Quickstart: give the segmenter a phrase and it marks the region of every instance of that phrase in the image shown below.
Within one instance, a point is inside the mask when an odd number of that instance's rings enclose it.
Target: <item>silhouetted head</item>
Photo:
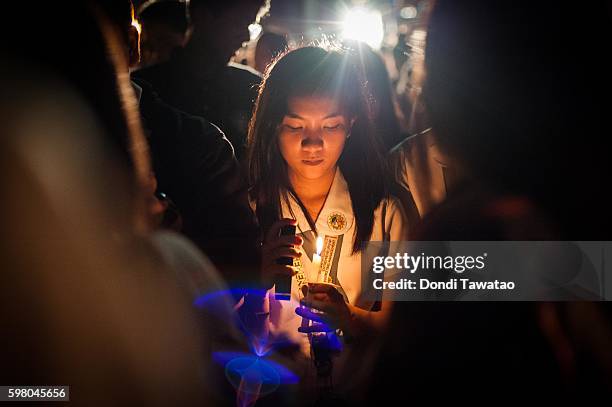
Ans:
[[[227,0],[223,1],[191,0],[189,10],[193,26],[193,30],[189,45],[195,52],[204,52],[207,59],[225,64],[237,49],[241,48],[242,43],[250,39],[248,26],[256,20],[262,6],[269,7],[269,1],[261,0]],[[261,13],[265,13],[262,9]]]
[[[187,3],[185,1],[173,0],[149,0],[142,4],[137,11],[137,16],[142,28],[141,33],[141,63],[146,65],[153,64],[163,61],[169,58],[174,50],[185,45],[186,40],[190,23],[189,19]]]
[[[426,78],[424,93],[428,113],[441,149],[446,153],[462,162],[471,175],[498,189],[528,195],[562,222],[579,225],[579,216],[599,212],[597,200],[588,197],[603,188],[597,174],[606,173],[600,139],[607,115],[606,105],[601,103],[602,97],[608,98],[610,86],[609,63],[602,57],[609,34],[609,10],[602,4],[591,3],[583,8],[588,17],[576,16],[573,7],[562,7],[551,1],[523,4],[482,1],[461,2],[442,0],[436,3],[430,20],[425,54]]]
[[[255,68],[260,72],[265,72],[266,68],[276,57],[287,49],[288,45],[287,41],[284,35],[282,35],[270,32],[264,32],[258,39],[255,51]]]
[[[120,40],[119,44],[125,51],[126,59],[130,68],[136,67],[140,60],[140,37],[139,26],[135,17],[133,4],[131,0],[93,0],[93,2],[100,10],[103,13],[102,18],[106,18],[106,23],[113,27],[118,33]]]

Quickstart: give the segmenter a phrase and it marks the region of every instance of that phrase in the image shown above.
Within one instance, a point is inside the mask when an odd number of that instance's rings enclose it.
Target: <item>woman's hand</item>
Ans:
[[[298,328],[298,331],[303,333],[322,332],[330,332],[340,328],[345,334],[350,331],[352,318],[351,306],[345,302],[344,298],[334,285],[314,283],[309,283],[307,289],[307,297],[300,303],[306,308],[298,307],[295,312],[302,317],[313,321],[312,325]],[[323,313],[318,313],[312,312],[309,308],[315,309]]]
[[[280,231],[284,226],[297,224],[296,220],[285,218],[275,222],[267,233],[264,241],[262,245],[261,272],[261,280],[264,287],[271,288],[276,278],[282,276],[293,276],[297,271],[291,266],[278,264],[276,260],[282,257],[298,258],[303,254],[299,249],[303,243],[302,238],[294,235],[290,236],[280,236]]]

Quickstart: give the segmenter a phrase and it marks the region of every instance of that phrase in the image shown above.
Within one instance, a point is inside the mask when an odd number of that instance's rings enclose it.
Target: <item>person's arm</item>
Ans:
[[[304,240],[299,236],[292,235],[288,236],[280,234],[281,229],[287,225],[295,225],[296,221],[292,219],[281,219],[273,224],[267,233],[261,247],[261,264],[258,277],[259,289],[248,290],[241,299],[236,308],[245,331],[250,338],[253,348],[263,353],[269,345],[270,302],[269,296],[275,280],[279,277],[291,278],[297,272],[292,266],[276,263],[280,257],[299,258],[302,254],[299,248]]]

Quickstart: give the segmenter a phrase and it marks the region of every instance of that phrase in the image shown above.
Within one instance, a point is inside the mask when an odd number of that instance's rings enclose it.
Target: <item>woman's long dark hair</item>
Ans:
[[[251,197],[256,203],[256,214],[264,233],[280,216],[280,193],[283,189],[293,192],[287,174],[287,165],[282,156],[277,143],[279,126],[288,109],[288,99],[293,96],[325,95],[335,97],[347,113],[349,118],[356,118],[338,163],[340,169],[347,182],[356,224],[353,254],[360,251],[362,242],[369,240],[373,228],[374,212],[387,193],[382,144],[373,130],[370,103],[365,82],[360,78],[353,57],[341,51],[324,49],[320,47],[310,46],[290,51],[279,57],[268,69],[260,89],[253,115],[249,125],[249,176],[252,187]]]

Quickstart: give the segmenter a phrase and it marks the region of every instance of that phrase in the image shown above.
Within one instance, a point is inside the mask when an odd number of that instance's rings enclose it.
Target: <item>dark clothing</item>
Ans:
[[[176,51],[169,61],[134,72],[134,77],[139,77],[150,83],[162,99],[169,104],[188,113],[204,117],[222,129],[234,147],[237,159],[242,162],[245,155],[248,126],[261,78],[257,72],[246,66],[235,64],[231,64],[207,71],[194,69],[198,64],[192,61],[188,53],[181,49]]]
[[[259,268],[256,243],[259,236],[256,222],[248,203],[246,184],[241,175],[238,164],[233,154],[232,146],[217,127],[201,118],[187,114],[162,102],[152,90],[151,86],[144,81],[134,80],[142,89],[140,100],[140,110],[150,146],[153,166],[158,182],[158,189],[167,194],[175,203],[183,216],[183,232],[202,249],[229,280],[241,280],[246,276],[227,275],[239,268],[242,272]],[[241,256],[234,255],[239,249]]]
[[[408,384],[416,393],[403,393],[418,400],[441,401],[452,398],[453,402],[474,400],[474,392],[466,390],[474,388],[482,399],[503,396],[506,401],[534,395],[556,401],[572,395],[572,386],[583,387],[579,380],[564,383],[564,374],[555,355],[555,351],[543,328],[540,311],[541,302],[455,302],[449,301],[395,302],[389,324],[388,332],[381,345],[382,352],[373,371],[368,402],[372,403]],[[503,194],[480,187],[474,182],[451,192],[446,200],[432,209],[411,236],[414,241],[442,241],[557,240],[556,227],[525,197]],[[602,376],[585,362],[576,363],[576,380],[583,374],[593,380],[583,388],[594,391],[574,394],[598,394],[606,391],[601,382]],[[399,369],[403,373],[398,375],[386,374]],[[580,357],[589,356],[583,351]]]
[[[381,352],[371,373],[371,382],[363,405],[371,405],[391,394],[395,397],[416,402],[465,401],[473,401],[475,393],[487,400],[492,397],[508,399],[524,396],[530,391],[541,394],[559,395],[560,378],[555,363],[554,356],[539,329],[537,315],[537,304],[525,302],[488,302],[484,303],[441,301],[406,302],[396,301],[393,306],[386,335],[381,339]],[[490,240],[532,238],[551,239],[547,227],[539,227],[534,220],[535,211],[526,199],[503,197],[471,186],[465,190],[452,192],[444,202],[433,207],[409,238],[414,241],[441,241],[442,248],[447,247],[443,242],[449,240]],[[428,251],[428,255],[445,255]],[[428,276],[419,270],[420,275]]]

